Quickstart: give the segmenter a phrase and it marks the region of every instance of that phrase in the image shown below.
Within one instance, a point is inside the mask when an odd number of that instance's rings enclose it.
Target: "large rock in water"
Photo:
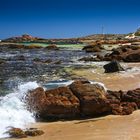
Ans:
[[[34,90],[29,92],[31,93],[27,94],[26,99],[28,105],[30,110],[37,113],[35,114],[40,116],[45,113],[46,113],[46,95],[44,89],[41,87],[39,87]]]
[[[74,81],[70,86],[64,87],[60,87],[58,88],[45,91],[41,87],[34,90],[30,92],[26,98],[30,109],[35,112],[36,112],[39,117],[47,119],[52,118],[74,118],[82,116],[95,116],[108,113],[111,109],[106,97],[106,92],[103,86],[102,86],[98,84],[92,84],[88,81]]]
[[[70,86],[70,88],[75,95],[79,98],[80,102],[80,107],[81,115],[84,116],[95,116],[105,114],[109,112],[110,112],[111,108],[110,110],[110,105],[108,103],[106,96],[106,92],[103,86],[102,86],[98,84],[92,84],[85,82],[84,83],[80,81],[77,81],[73,83]]]
[[[85,48],[81,49],[84,50],[88,53],[89,52],[101,52],[101,51],[103,48],[100,43],[93,43],[95,44],[91,44],[83,47]]]
[[[80,112],[80,104],[78,99],[71,91],[68,87],[60,87],[55,89],[44,91],[44,89],[42,88],[38,88],[30,92],[30,93],[27,98],[28,103],[31,110],[35,111],[41,118],[71,118],[79,116]]]
[[[44,89],[40,87],[32,91],[30,91],[26,98],[27,103],[31,111],[36,112],[36,113],[40,118],[47,119],[61,119],[59,118],[70,119],[80,117],[95,117],[101,115],[113,114],[116,115],[128,115],[132,113],[136,109],[140,108],[140,89],[132,90],[126,91],[128,92],[120,91],[106,91],[102,85],[97,83],[89,83],[91,82],[84,80],[80,80],[82,81],[76,81],[71,84],[71,85],[64,87],[60,87],[58,88],[45,91]]]
[[[125,71],[124,70],[120,64],[118,63],[120,62],[114,61],[113,61],[109,63],[105,65],[104,64],[105,73],[109,73],[121,71]]]

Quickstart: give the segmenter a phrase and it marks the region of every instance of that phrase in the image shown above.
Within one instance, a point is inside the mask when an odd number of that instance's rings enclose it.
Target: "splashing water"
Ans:
[[[13,127],[24,128],[27,124],[36,122],[35,121],[35,119],[32,113],[27,110],[26,107],[25,102],[24,104],[23,100],[25,96],[28,91],[28,90],[32,90],[38,87],[38,84],[35,82],[27,82],[29,83],[22,84],[18,86],[17,90],[15,90],[15,92],[9,94],[4,97],[1,97],[0,100],[0,138],[3,138],[9,136],[5,133],[7,130],[7,128],[12,126]]]

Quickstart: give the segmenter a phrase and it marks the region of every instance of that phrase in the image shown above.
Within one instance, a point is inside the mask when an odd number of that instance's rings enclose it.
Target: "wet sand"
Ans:
[[[136,111],[132,114],[127,116],[114,116],[110,115],[110,116],[103,117],[92,119],[87,120],[71,121],[62,122],[46,123],[37,123],[34,127],[40,128],[40,129],[44,130],[45,134],[41,136],[33,137],[29,137],[21,140],[139,140],[140,138],[140,124],[139,126],[140,118],[140,111]]]
[[[138,111],[140,110],[136,111],[132,114],[127,116],[115,116],[111,115],[87,120],[82,120],[68,121],[62,122],[62,121],[50,123],[37,123],[31,127],[36,127],[44,131],[45,133],[44,135],[36,137],[29,137],[22,140],[140,140],[140,111]],[[130,71],[118,73],[110,74],[104,74],[103,69],[99,68],[101,69],[76,69],[72,71],[74,76],[78,76],[92,80],[103,82],[107,88],[114,90],[123,90],[134,89],[140,87],[140,75],[139,71]],[[126,67],[132,66],[138,68],[140,67],[140,64],[128,64]]]

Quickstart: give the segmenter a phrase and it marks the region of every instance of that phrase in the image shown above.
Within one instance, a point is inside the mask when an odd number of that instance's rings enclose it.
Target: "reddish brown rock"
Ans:
[[[3,42],[18,42],[16,43],[23,42],[30,42],[35,41],[36,42],[41,38],[34,37],[30,35],[26,34],[23,34],[25,35],[14,37],[13,37],[3,40]]]
[[[41,130],[39,130],[35,128],[31,128],[23,130],[19,128],[15,128],[13,127],[9,129],[6,133],[8,133],[11,139],[12,138],[26,138],[28,136],[39,136],[44,134],[45,133]]]
[[[41,116],[41,115],[46,113],[46,103],[47,99],[46,101],[46,95],[44,89],[40,87],[36,88],[35,90],[31,91],[30,92],[26,97],[27,102],[30,110],[36,112],[37,114],[37,115]]]
[[[105,61],[117,60],[127,62],[140,62],[140,47],[134,46],[122,46],[122,47],[115,49],[111,50],[114,51],[110,54],[104,55],[106,56],[102,59]]]
[[[113,115],[126,115],[133,114],[131,113],[137,109],[137,107],[136,103],[132,102],[122,102],[119,104],[111,104],[112,112]]]
[[[56,89],[48,90],[45,92],[46,96],[46,101],[47,105],[46,106],[46,110],[47,116],[51,117],[66,118],[72,118],[78,116],[79,116],[80,112],[80,103],[78,99],[71,91],[68,87],[60,87]]]
[[[95,44],[91,44],[86,46],[81,50],[85,50],[87,52],[101,52],[102,48],[103,49],[101,45],[101,43],[93,43]]]
[[[75,96],[73,94],[69,88],[67,87],[60,87],[55,89],[44,91],[43,88],[38,88],[30,92],[30,93],[27,99],[29,105],[31,110],[35,111],[41,118],[71,118],[79,116],[80,112],[79,108],[80,104],[78,98]]]
[[[124,94],[123,93],[122,100],[123,101],[124,101],[127,102],[125,101],[130,102],[135,102],[140,110],[140,88],[134,90],[130,90]]]
[[[27,136],[23,130],[19,128],[12,128],[5,133],[8,133],[11,138],[26,138]]]
[[[140,62],[140,51],[138,51],[133,53],[131,54],[130,54],[123,59],[125,62]]]
[[[39,130],[35,128],[30,128],[26,130],[25,129],[25,134],[28,136],[34,136],[32,137],[36,136],[39,136],[44,134],[45,133],[41,130]]]
[[[52,44],[48,46],[45,48],[48,50],[59,50],[59,48],[54,44]]]
[[[58,119],[62,118],[66,119],[70,119],[83,116],[86,117],[95,117],[101,115],[113,114],[116,115],[128,115],[132,113],[136,109],[140,108],[140,89],[132,90],[126,92],[122,91],[106,91],[102,85],[98,84],[91,84],[89,81],[85,80],[79,80],[74,82],[70,85],[66,87],[61,87],[54,89],[44,91],[44,89],[40,87],[30,92],[26,97],[29,108],[33,111],[40,117],[44,119],[52,119],[56,118]]]
[[[5,44],[1,46],[3,46],[10,49],[39,49],[43,47],[36,45],[25,45],[13,43],[7,43]]]
[[[138,108],[136,103],[134,102],[129,102],[129,100],[124,101],[123,98],[126,93],[127,92],[119,91],[108,91],[108,93],[107,97],[109,101],[111,108],[111,114],[116,115],[128,115],[130,114]]]
[[[79,98],[80,102],[81,115],[86,116],[94,116],[104,114],[110,112],[110,105],[109,105],[106,97],[106,93],[103,87],[97,84],[83,83],[81,81],[77,81],[73,83],[70,86],[70,88],[75,95]]]

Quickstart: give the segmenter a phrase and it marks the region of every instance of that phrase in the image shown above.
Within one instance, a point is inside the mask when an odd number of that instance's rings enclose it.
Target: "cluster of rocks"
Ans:
[[[18,44],[14,43],[1,43],[0,46],[1,48],[0,49],[6,49],[4,48],[11,49],[38,49],[42,48],[48,50],[58,50],[60,49],[56,46],[58,45],[53,44],[49,45],[45,47],[44,47],[37,45],[33,44],[29,45]]]
[[[104,61],[117,60],[127,62],[140,62],[140,46],[134,45],[135,46],[130,45],[132,46],[123,46],[119,48],[115,49],[112,50],[114,51],[110,54],[105,55],[103,59]]]
[[[105,89],[101,84],[93,83],[91,84],[89,81],[85,80],[77,80],[79,81],[74,81],[71,85],[64,87],[59,87],[55,89],[47,90],[46,91],[41,87],[29,92],[29,93],[26,97],[26,99],[28,106],[31,111],[36,112],[36,116],[43,119],[69,119],[85,117],[94,117],[98,116],[111,114],[118,115],[126,115],[130,114],[135,110],[139,108],[140,108],[140,89],[132,90],[126,92],[122,91],[113,91],[105,90]]]
[[[109,61],[116,60],[126,62],[140,62],[140,43],[132,43],[132,45],[128,45],[122,46],[118,48],[112,50],[112,53],[109,53],[104,56],[102,56],[98,54],[97,55],[96,57],[85,57],[78,60],[81,61]],[[85,47],[85,49],[88,53],[88,51],[91,52],[98,52],[94,50],[93,50],[91,46],[90,49],[87,47]],[[97,48],[100,50],[98,47]]]
[[[1,49],[7,48],[10,49],[38,49],[43,47],[36,45],[25,45],[12,43],[1,43],[0,45]]]
[[[25,138],[29,136],[34,136],[32,137],[42,135],[45,133],[41,130],[39,130],[35,128],[31,128],[23,130],[19,128],[15,128],[13,127],[11,128],[5,133],[9,134],[10,138]]]

